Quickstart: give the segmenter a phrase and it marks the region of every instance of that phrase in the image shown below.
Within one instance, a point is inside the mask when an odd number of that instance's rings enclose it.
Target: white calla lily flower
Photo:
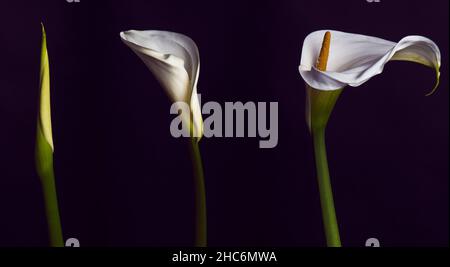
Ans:
[[[327,91],[340,89],[348,85],[355,87],[360,85],[367,81],[374,76],[382,72],[385,64],[392,60],[398,60],[416,62],[430,67],[435,69],[437,80],[432,92],[436,89],[439,81],[440,72],[439,72],[441,56],[438,46],[431,40],[425,37],[415,35],[404,37],[397,43],[374,37],[337,31],[329,30],[331,34],[331,42],[327,67],[327,71],[318,70],[315,66],[322,44],[323,36],[327,30],[321,30],[310,33],[304,40],[299,70],[302,77],[308,85],[315,89]]]
[[[207,225],[205,185],[202,162],[198,143],[203,133],[203,122],[199,100],[197,93],[197,84],[200,65],[198,48],[193,40],[186,36],[178,33],[152,30],[144,31],[128,30],[130,31],[120,32],[121,40],[136,53],[155,76],[170,98],[181,112],[180,114],[184,129],[189,129],[191,138],[191,155],[195,180],[196,234],[195,245],[199,247],[206,247],[207,243]],[[185,112],[188,106],[191,112]]]
[[[421,36],[406,36],[397,43],[374,37],[328,30],[312,32],[304,40],[299,71],[306,84],[306,120],[313,139],[318,183],[324,229],[327,245],[331,247],[341,247],[341,243],[338,223],[334,203],[326,151],[325,138],[325,132],[326,126],[337,100],[342,92],[344,87],[348,85],[355,87],[364,83],[374,76],[381,73],[386,63],[392,60],[399,60],[415,62],[434,68],[436,72],[436,84],[430,94],[437,88],[439,82],[441,54],[436,44],[429,39]]]
[[[121,38],[125,44],[131,48],[142,60],[154,75],[166,92],[169,97],[174,103],[183,102],[189,105],[193,122],[193,128],[191,128],[189,114],[182,112],[183,120],[193,132],[194,137],[201,138],[203,131],[203,123],[200,105],[197,94],[197,84],[200,65],[198,48],[193,40],[186,36],[178,33],[163,31],[152,30],[142,31],[130,30],[120,33]]]

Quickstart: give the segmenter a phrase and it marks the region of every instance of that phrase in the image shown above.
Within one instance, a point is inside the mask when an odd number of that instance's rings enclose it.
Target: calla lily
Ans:
[[[432,68],[436,71],[436,83],[433,89],[429,94],[433,93],[438,86],[440,74],[439,70],[441,57],[439,49],[435,43],[429,39],[421,36],[406,36],[397,43],[374,37],[335,31],[320,30],[309,34],[304,40],[299,71],[306,84],[306,120],[313,138],[317,173],[324,228],[328,246],[341,246],[339,231],[334,205],[332,190],[329,174],[325,142],[325,129],[333,108],[344,87],[348,85],[353,87],[360,86],[374,76],[382,72],[385,64],[392,60],[398,60],[416,62]]]
[[[348,85],[354,87],[359,86],[374,76],[382,73],[385,64],[390,61],[397,60],[416,62],[435,69],[436,75],[436,84],[429,94],[433,93],[439,84],[441,55],[438,47],[433,41],[425,37],[415,35],[404,37],[397,43],[375,37],[330,30],[330,40],[329,55],[326,70],[320,70],[316,66],[322,44],[322,39],[326,30],[311,32],[304,40],[299,71],[307,85],[307,103],[306,118],[310,130],[314,123],[318,127],[323,127],[326,123],[341,89]],[[328,105],[319,108],[315,107],[316,113],[312,112],[314,102],[320,101],[322,105]],[[327,95],[322,91],[330,91]]]
[[[331,34],[329,55],[326,72],[319,70],[315,66],[322,44],[322,39],[326,31],[322,30],[311,33],[304,40],[302,51],[301,62],[299,68],[300,74],[308,85],[315,89],[327,91],[340,89],[348,85],[355,87],[359,86],[374,76],[381,73],[386,63],[392,60],[398,60],[416,62],[435,69],[436,73],[437,81],[433,91],[435,90],[438,84],[440,74],[439,70],[441,57],[439,49],[433,41],[425,37],[419,36],[408,36],[403,38],[397,43],[374,37],[337,31],[329,31]]]
[[[52,133],[51,112],[50,89],[50,84],[49,63],[45,30],[42,24],[42,40],[41,55],[40,78],[40,97],[37,127],[36,148],[36,168],[42,184],[49,231],[49,236],[51,245],[60,247],[64,246],[59,212],[53,165],[53,155],[54,149]]]
[[[201,138],[203,131],[203,123],[200,106],[197,94],[197,84],[200,65],[198,48],[192,39],[182,34],[172,32],[151,30],[143,31],[130,30],[120,33],[121,38],[125,44],[131,48],[136,53],[155,76],[165,90],[170,99],[175,103],[180,102],[187,103],[190,107],[191,115],[193,119],[193,129],[191,128],[189,115],[183,112],[182,116],[184,115],[183,121],[189,125],[189,129],[193,130],[193,137]]]
[[[196,235],[195,246],[204,247],[207,245],[207,226],[205,185],[203,167],[198,143],[203,133],[203,123],[200,105],[197,94],[197,84],[200,66],[198,49],[193,40],[186,36],[181,34],[172,32],[151,30],[145,31],[141,31],[129,30],[131,31],[121,32],[120,35],[125,44],[131,48],[143,61],[145,64],[155,76],[165,90],[170,99],[182,110],[185,109],[180,104],[189,104],[190,112],[181,112],[181,117],[184,123],[189,125],[191,139],[190,148],[193,170],[193,175],[195,179]]]

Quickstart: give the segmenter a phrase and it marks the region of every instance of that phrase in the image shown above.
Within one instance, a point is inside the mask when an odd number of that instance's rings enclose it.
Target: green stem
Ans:
[[[334,204],[332,189],[330,181],[326,151],[325,138],[325,129],[313,131],[313,135],[317,176],[320,195],[320,199],[322,211],[323,223],[328,247],[341,247],[339,231]]]
[[[63,247],[64,244],[61,225],[58,204],[56,188],[54,176],[52,169],[51,171],[47,172],[46,176],[42,181],[42,185],[44,197],[45,206],[49,232],[50,244],[53,247]]]
[[[193,168],[194,181],[195,185],[195,194],[196,230],[196,234],[195,247],[207,247],[207,225],[206,202],[205,183],[201,156],[198,144],[197,137],[190,137],[190,149]]]

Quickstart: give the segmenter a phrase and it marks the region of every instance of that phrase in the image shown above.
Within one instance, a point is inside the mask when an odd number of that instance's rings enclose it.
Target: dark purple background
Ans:
[[[193,244],[193,189],[189,156],[185,140],[172,138],[169,132],[170,102],[155,79],[140,60],[120,40],[119,31],[131,29],[160,29],[184,33],[196,41],[200,51],[202,65],[198,87],[204,101],[279,101],[279,144],[275,149],[259,150],[257,138],[227,138],[203,139],[200,144],[204,161],[207,189],[209,245],[214,246],[325,246],[311,142],[304,119],[304,84],[297,70],[303,38],[311,31],[327,28],[376,36],[395,41],[412,34],[424,35],[435,41],[442,51],[442,78],[439,90],[431,97],[424,96],[434,85],[434,71],[418,64],[403,62],[390,62],[383,73],[358,88],[347,88],[338,102],[328,128],[327,144],[336,206],[343,244],[347,246],[362,246],[368,237],[377,237],[383,246],[448,246],[449,155],[448,102],[448,1],[387,1],[368,3],[364,0],[346,1],[203,1],[88,1],[69,4],[65,0],[49,1],[8,1],[0,2],[0,122],[0,246],[48,246],[46,224],[39,180],[34,171],[34,148],[37,102],[39,90],[40,22],[45,22],[50,60],[55,164],[63,228],[66,237],[77,237],[83,246],[188,246]]]

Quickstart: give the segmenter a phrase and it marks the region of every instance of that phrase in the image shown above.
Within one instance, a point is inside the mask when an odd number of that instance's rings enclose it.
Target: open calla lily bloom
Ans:
[[[329,31],[331,35],[328,61],[326,70],[322,71],[315,67],[316,62],[322,45],[322,40],[326,31],[322,30],[311,33],[305,38],[302,50],[301,61],[299,68],[300,74],[308,85],[315,89],[322,90],[334,90],[342,88],[348,85],[355,87],[360,85],[367,81],[374,76],[382,72],[385,64],[392,60],[399,60],[415,62],[428,66],[435,69],[437,77],[436,88],[438,83],[440,72],[439,72],[441,56],[439,49],[433,41],[425,37],[419,36],[406,36],[397,43],[374,37],[337,31]]]
[[[336,102],[344,87],[348,85],[355,87],[361,85],[372,77],[382,72],[385,64],[391,60],[399,60],[415,62],[434,68],[436,72],[436,84],[430,94],[437,88],[440,74],[439,70],[441,57],[439,49],[435,43],[429,39],[421,36],[406,36],[397,43],[373,37],[336,31],[322,31],[314,32],[308,35],[304,41],[299,69],[300,73],[306,84],[306,120],[313,138],[317,174],[324,229],[328,246],[341,246],[339,231],[334,204],[326,154],[325,137],[325,130],[328,120]]]
[[[136,53],[155,76],[165,90],[170,99],[175,103],[180,102],[187,103],[190,107],[191,115],[193,119],[193,136],[201,138],[203,131],[203,123],[200,106],[197,94],[197,83],[200,65],[198,48],[193,40],[186,36],[178,33],[163,31],[152,30],[142,31],[130,30],[120,33],[121,38],[125,44],[131,48]],[[185,123],[190,123],[189,115],[183,112]]]

